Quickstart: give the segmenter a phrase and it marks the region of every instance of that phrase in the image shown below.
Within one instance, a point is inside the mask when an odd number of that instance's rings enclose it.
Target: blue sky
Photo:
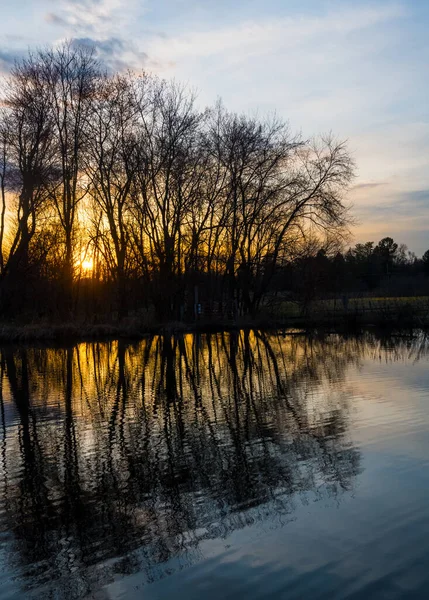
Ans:
[[[198,91],[199,102],[203,105],[222,97],[227,107],[234,110],[262,114],[274,111],[289,121],[292,130],[302,131],[304,136],[333,131],[339,138],[347,138],[358,168],[358,175],[350,195],[359,224],[354,230],[356,241],[377,240],[388,234],[420,255],[429,247],[429,35],[429,2],[425,0],[324,1],[320,0],[93,0],[0,0],[0,70],[7,71],[13,59],[31,47],[55,43],[66,38],[82,38],[96,43],[103,58],[116,68],[147,69],[182,81]]]

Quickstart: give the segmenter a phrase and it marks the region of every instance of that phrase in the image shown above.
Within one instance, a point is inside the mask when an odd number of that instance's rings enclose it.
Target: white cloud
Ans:
[[[200,89],[202,102],[210,102],[218,95],[223,96],[227,105],[236,110],[275,110],[290,120],[293,126],[304,129],[306,135],[322,130],[342,130],[341,135],[355,134],[350,125],[354,118],[361,118],[364,113],[370,120],[386,96],[397,93],[399,82],[392,69],[381,70],[373,57],[384,52],[392,42],[392,33],[383,29],[384,25],[394,22],[404,15],[404,10],[398,5],[388,7],[356,8],[326,13],[318,17],[309,15],[238,23],[221,28],[187,31],[165,39],[153,37],[146,42],[145,50],[149,58],[149,65],[164,75],[172,75],[189,82]]]
[[[410,217],[395,218],[395,207],[400,197],[411,205],[416,202],[415,191],[429,189],[429,128],[426,105],[427,85],[421,73],[425,72],[429,43],[421,37],[415,37],[409,18],[417,12],[412,3],[389,3],[385,0],[346,2],[334,0],[328,10],[306,11],[304,1],[301,15],[278,16],[261,2],[260,18],[251,20],[243,2],[242,18],[237,10],[228,11],[213,24],[204,10],[196,11],[200,4],[183,1],[177,9],[176,0],[162,0],[155,9],[155,0],[49,0],[41,0],[43,7],[39,30],[44,42],[73,37],[94,42],[112,67],[151,68],[163,76],[173,76],[199,90],[200,104],[212,103],[219,95],[231,110],[262,113],[274,111],[290,121],[292,130],[302,129],[304,136],[331,130],[341,138],[347,138],[358,167],[357,184],[384,184],[357,188],[350,193],[358,216],[367,229],[407,226],[410,230],[426,227],[429,222],[429,200],[420,202]],[[389,225],[389,205],[395,222]],[[26,32],[27,37],[35,32],[33,28]],[[166,36],[157,34],[156,30],[167,32]],[[281,15],[286,13],[282,4]]]
[[[73,39],[78,43],[94,46],[99,58],[105,62],[106,66],[114,70],[123,70],[127,68],[141,69],[146,61],[146,55],[129,36],[129,29],[137,19],[143,3],[138,0],[129,0],[125,6],[123,0],[61,0],[55,4],[55,12],[49,12],[45,14],[45,21],[57,28],[62,36],[55,41],[60,42],[66,38]]]
[[[320,17],[305,16],[275,19],[267,19],[257,22],[243,22],[221,28],[187,32],[171,37],[167,40],[153,39],[149,45],[148,49],[155,59],[169,63],[173,60],[177,63],[188,59],[199,60],[219,55],[226,56],[237,64],[245,62],[248,58],[257,55],[271,54],[277,50],[285,51],[290,50],[295,51],[309,43],[313,44],[320,36],[344,36],[402,16],[405,12],[400,5],[377,8],[359,8],[332,12]],[[322,65],[326,60],[326,56],[314,47],[314,61]]]
[[[85,34],[95,34],[99,39],[112,36],[122,26],[131,18],[137,3],[132,0],[127,3],[125,10],[123,0],[61,0],[55,4],[55,11],[47,14],[46,17],[48,21],[66,28],[71,33],[78,36]]]
[[[275,110],[290,121],[292,129],[302,129],[305,136],[331,130],[340,137],[349,139],[349,145],[358,166],[357,184],[383,182],[383,186],[361,187],[352,191],[350,197],[355,205],[355,212],[363,224],[355,230],[358,237],[365,231],[397,231],[401,229],[416,230],[429,227],[429,197],[417,204],[415,193],[429,187],[428,159],[429,153],[429,123],[415,118],[409,110],[411,97],[414,93],[418,102],[418,67],[411,68],[404,55],[407,48],[407,29],[402,26],[408,12],[400,5],[378,5],[374,2],[371,7],[356,7],[325,13],[317,17],[310,15],[239,23],[222,27],[207,27],[170,36],[169,40],[151,39],[146,49],[157,70],[166,75],[173,74],[201,90],[201,103],[210,102],[219,94],[223,97],[226,105],[234,110],[263,112]],[[405,108],[395,108],[402,102]]]

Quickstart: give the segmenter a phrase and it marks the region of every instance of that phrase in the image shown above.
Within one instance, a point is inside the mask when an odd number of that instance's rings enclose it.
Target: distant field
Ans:
[[[429,313],[429,296],[423,296],[419,297],[353,297],[348,299],[346,309],[341,298],[324,300],[318,300],[310,303],[307,307],[307,313],[316,315],[327,314],[333,315],[336,314],[356,313],[360,314],[367,313],[394,313],[406,311],[416,313]],[[286,300],[279,300],[273,307],[272,313],[279,317],[298,317],[302,315],[302,307],[299,303]]]

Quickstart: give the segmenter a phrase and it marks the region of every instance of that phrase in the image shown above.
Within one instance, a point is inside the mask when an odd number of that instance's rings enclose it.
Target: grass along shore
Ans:
[[[0,322],[0,343],[57,342],[72,342],[117,339],[140,339],[148,335],[202,332],[236,331],[242,329],[280,329],[300,331],[311,331],[317,329],[328,329],[334,331],[352,331],[364,327],[381,327],[398,329],[415,328],[429,329],[429,297],[410,298],[354,298],[349,300],[346,310],[340,301],[329,300],[313,302],[306,311],[298,310],[297,305],[284,301],[272,306],[254,317],[240,317],[234,320],[219,317],[203,318],[195,322],[177,322],[158,323],[147,315],[134,316],[118,321],[99,322],[87,320],[69,322],[29,321]]]

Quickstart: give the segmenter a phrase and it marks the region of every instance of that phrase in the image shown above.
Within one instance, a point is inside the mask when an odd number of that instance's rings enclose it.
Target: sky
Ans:
[[[95,45],[101,58],[112,68],[152,71],[163,77],[177,79],[197,91],[200,105],[212,104],[219,96],[230,110],[263,116],[275,112],[289,122],[291,130],[301,132],[304,137],[331,132],[341,139],[346,139],[357,166],[357,175],[349,194],[357,224],[353,229],[354,242],[377,241],[387,234],[421,256],[429,246],[429,0],[332,0],[100,0],[0,0],[0,72],[6,73],[15,60],[32,48],[54,44],[71,38]]]

